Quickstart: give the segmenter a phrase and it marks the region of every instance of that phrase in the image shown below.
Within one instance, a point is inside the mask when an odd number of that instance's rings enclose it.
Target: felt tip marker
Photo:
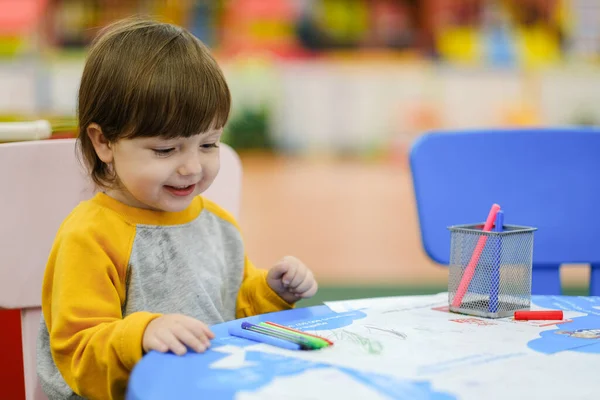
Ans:
[[[538,311],[514,311],[514,319],[517,320],[563,320],[563,311],[559,310],[542,310]]]
[[[261,321],[260,325],[265,324],[273,326],[279,328],[287,330],[303,335],[323,340],[324,341],[330,345],[331,345],[335,344],[330,340],[323,337],[312,334],[286,326],[280,325],[269,321],[265,321],[263,324]]]
[[[282,339],[267,335],[262,334],[238,327],[230,327],[228,331],[230,335],[258,342],[263,343],[282,348],[290,350],[301,350],[301,346],[299,344],[295,343]]]

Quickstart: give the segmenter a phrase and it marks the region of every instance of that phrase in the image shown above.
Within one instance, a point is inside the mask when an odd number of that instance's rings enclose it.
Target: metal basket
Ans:
[[[531,300],[532,261],[533,251],[533,238],[536,228],[511,225],[504,225],[503,232],[483,232],[483,224],[456,225],[448,228],[451,232],[451,245],[448,289],[450,310],[459,313],[491,318],[501,318],[513,315],[516,310],[529,309]],[[470,264],[472,275],[468,274]],[[467,278],[461,284],[466,272]],[[464,293],[461,300],[460,293]]]

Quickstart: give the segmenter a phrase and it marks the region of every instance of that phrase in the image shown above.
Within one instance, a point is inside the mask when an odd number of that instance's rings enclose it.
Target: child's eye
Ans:
[[[174,151],[174,148],[168,148],[164,149],[153,149],[154,153],[160,156],[165,156],[169,154],[173,151]]]
[[[217,148],[218,146],[218,144],[216,143],[212,143],[208,144],[205,144],[201,145],[201,147],[206,149],[213,148]]]

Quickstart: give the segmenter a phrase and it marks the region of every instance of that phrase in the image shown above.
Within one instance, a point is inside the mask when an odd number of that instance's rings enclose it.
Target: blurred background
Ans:
[[[304,260],[315,272],[322,288],[317,298],[304,302],[308,306],[328,299],[445,291],[447,270],[427,260],[421,246],[407,158],[410,144],[428,130],[483,127],[562,125],[596,125],[600,119],[600,68],[600,3],[596,0],[109,0],[0,0],[0,121],[51,120],[54,138],[75,136],[77,91],[87,47],[99,28],[116,19],[139,14],[185,26],[212,48],[230,83],[234,105],[225,140],[241,154],[244,170],[241,223],[250,256],[259,267],[268,268],[282,256],[290,253]],[[568,293],[582,290],[587,271],[573,267],[563,272]]]
[[[110,0],[0,0],[0,121],[50,120],[54,138],[73,137],[76,131],[76,99],[87,46],[100,28],[117,19],[140,13],[186,27],[212,48],[229,81],[233,97],[233,111],[224,139],[241,155],[244,171],[241,223],[249,255],[258,267],[268,268],[283,255],[292,254],[304,260],[316,275],[321,287],[317,297],[299,303],[300,307],[335,299],[442,292],[447,289],[447,269],[429,261],[422,249],[407,158],[411,142],[429,130],[492,127],[598,125],[600,118],[600,0]],[[23,398],[18,311],[0,310],[3,370],[1,398]],[[562,268],[564,294],[587,294],[587,268]]]

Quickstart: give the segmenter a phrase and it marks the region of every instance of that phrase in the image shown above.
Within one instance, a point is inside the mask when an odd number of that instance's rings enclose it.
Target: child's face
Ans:
[[[211,185],[217,175],[220,165],[218,147],[222,133],[222,129],[210,131],[186,138],[164,139],[159,137],[126,139],[121,140],[111,146],[114,169],[120,183],[119,187],[106,192],[111,196],[124,203],[135,207],[163,211],[181,211],[188,207],[194,197],[203,192]]]

